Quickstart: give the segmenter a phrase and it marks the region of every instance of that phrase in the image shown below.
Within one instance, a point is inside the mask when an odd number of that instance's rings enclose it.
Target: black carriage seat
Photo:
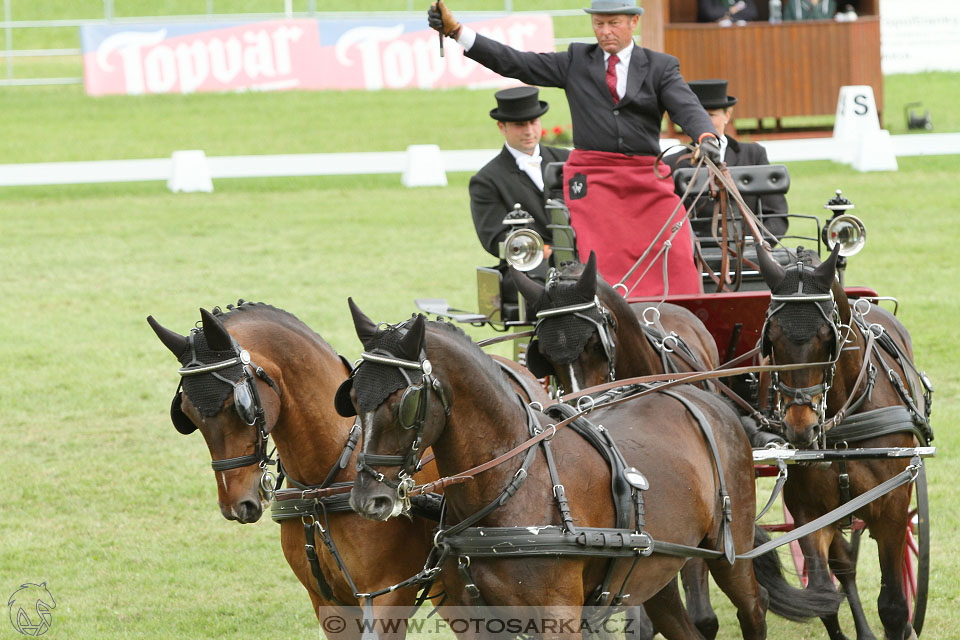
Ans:
[[[544,186],[545,210],[550,219],[548,226],[551,230],[553,238],[551,265],[557,267],[566,262],[578,260],[576,249],[575,232],[570,225],[570,218],[569,211],[565,204],[563,174],[564,162],[553,162],[546,165],[544,172]]]
[[[729,166],[730,173],[741,195],[746,196],[757,196],[779,194],[786,194],[790,186],[790,177],[786,166],[781,165]],[[706,217],[700,216],[695,211],[692,218],[693,226],[704,257],[708,265],[716,274],[720,270],[722,252],[710,231],[711,208]],[[703,170],[698,172],[692,167],[673,171],[675,191],[679,197],[688,191],[694,195],[702,188],[709,175]],[[742,289],[756,290],[766,288],[759,273],[749,269],[744,269]],[[784,249],[774,248],[773,255],[782,265],[789,264],[789,257]],[[756,246],[752,241],[745,249],[745,257],[756,265]],[[709,275],[703,274],[705,286],[710,280]],[[696,175],[696,181],[690,186]],[[737,205],[731,201],[732,207]],[[758,215],[762,212],[752,212]]]

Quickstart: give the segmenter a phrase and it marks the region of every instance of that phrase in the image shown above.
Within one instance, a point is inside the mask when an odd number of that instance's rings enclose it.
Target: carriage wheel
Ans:
[[[920,635],[924,621],[927,597],[930,562],[930,550],[929,505],[927,497],[927,486],[924,467],[922,460],[915,484],[914,504],[911,510],[907,533],[907,541],[903,565],[903,574],[904,588],[911,614],[911,622],[916,634]]]

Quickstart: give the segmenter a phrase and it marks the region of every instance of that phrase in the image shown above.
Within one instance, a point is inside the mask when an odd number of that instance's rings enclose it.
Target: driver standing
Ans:
[[[564,87],[572,116],[574,149],[564,169],[565,195],[581,256],[597,251],[599,272],[610,282],[619,282],[649,248],[646,261],[626,284],[631,287],[643,273],[647,273],[634,291],[641,296],[701,292],[700,274],[694,263],[690,227],[671,181],[657,179],[652,170],[655,158],[659,152],[660,125],[664,111],[699,143],[699,148],[718,164],[720,160],[717,132],[700,103],[681,76],[677,58],[634,45],[633,39],[642,11],[633,0],[594,0],[588,9],[597,44],[572,43],[566,52],[539,53],[518,51],[459,24],[442,0],[438,0],[428,11],[429,26],[460,42],[469,58],[502,75],[534,85]],[[666,283],[663,279],[664,261],[669,275]]]

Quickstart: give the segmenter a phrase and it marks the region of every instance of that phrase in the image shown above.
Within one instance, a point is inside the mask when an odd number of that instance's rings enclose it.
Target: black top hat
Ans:
[[[642,8],[637,7],[636,0],[592,0],[590,8],[585,8],[584,11],[590,14],[627,14],[640,15],[644,12]]]
[[[737,100],[735,97],[727,95],[727,86],[728,84],[726,80],[713,79],[709,80],[692,81],[688,83],[690,87],[699,100],[704,109],[722,109],[730,107],[736,104]]]
[[[490,116],[496,120],[508,122],[524,122],[538,118],[547,112],[549,108],[548,102],[538,100],[538,88],[529,86],[521,86],[498,91],[495,95],[498,104],[497,108],[490,111]]]

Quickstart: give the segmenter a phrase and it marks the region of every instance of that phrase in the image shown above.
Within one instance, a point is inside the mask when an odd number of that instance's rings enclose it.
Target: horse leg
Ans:
[[[699,558],[690,558],[681,571],[681,577],[685,594],[686,608],[696,627],[707,640],[713,640],[717,635],[719,628],[719,622],[710,601],[708,574],[708,569],[704,560]]]
[[[878,599],[878,612],[884,628],[885,637],[889,640],[903,640],[913,637],[913,630],[909,622],[909,612],[903,588],[901,570],[905,549],[905,541],[906,523],[905,518],[895,518],[878,523],[869,530],[877,542],[881,572],[881,587]],[[907,513],[906,506],[901,512]]]
[[[766,591],[761,589],[754,574],[752,562],[747,560],[736,560],[732,566],[725,558],[708,561],[711,574],[717,584],[735,607],[744,640],[763,640],[766,636],[766,625],[765,618],[768,597]],[[749,548],[749,544],[737,544],[737,548]]]
[[[853,545],[846,540],[842,535],[835,535],[830,547],[830,553],[829,564],[833,574],[840,583],[843,591],[847,598],[855,624],[857,637],[858,640],[877,640],[869,626],[863,608],[856,583],[856,554],[853,550]]]
[[[669,584],[645,602],[644,607],[657,631],[667,639],[704,639],[702,635],[691,619],[680,597],[677,580],[675,577]]]
[[[827,560],[828,554],[835,531],[832,527],[826,527],[805,536],[798,541],[803,553],[805,564],[805,570],[808,580],[806,589],[811,590],[835,591],[836,589],[832,581]],[[833,613],[826,616],[821,616],[821,620],[831,640],[849,640],[840,627],[838,613]],[[803,524],[798,516],[796,522],[798,526]]]

